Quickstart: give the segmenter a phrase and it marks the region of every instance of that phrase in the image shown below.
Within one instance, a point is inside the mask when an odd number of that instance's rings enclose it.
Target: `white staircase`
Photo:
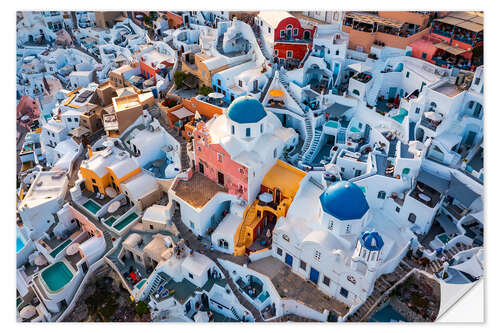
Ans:
[[[374,82],[373,83],[371,88],[366,97],[367,103],[371,106],[375,106],[377,101],[378,94],[380,90],[383,80],[383,74],[379,72],[375,74]]]
[[[315,129],[314,134],[311,145],[310,146],[304,156],[302,160],[304,164],[310,164],[314,158],[317,153],[317,150],[321,136],[322,132],[322,130]]]

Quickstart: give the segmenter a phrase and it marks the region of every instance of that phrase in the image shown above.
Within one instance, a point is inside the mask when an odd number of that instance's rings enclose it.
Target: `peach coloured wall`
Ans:
[[[233,194],[237,196],[241,196],[244,200],[248,201],[248,169],[244,166],[232,160],[230,155],[226,152],[222,146],[218,144],[212,144],[208,143],[208,138],[197,128],[194,132],[194,142],[196,170],[200,171],[199,165],[201,160],[204,166],[204,174],[213,181],[217,183],[218,181],[218,172],[220,171],[224,176],[224,186],[228,191],[228,193]],[[240,183],[244,187],[243,192],[238,191]],[[222,157],[222,162],[218,160],[218,152]],[[197,138],[201,136],[201,140]]]
[[[344,25],[342,29],[344,32],[349,33],[349,48],[356,50],[356,46],[362,46],[365,53],[369,53],[372,45],[375,40],[385,43],[386,46],[395,48],[404,49],[411,43],[421,38],[425,35],[429,33],[429,27],[413,35],[406,38],[384,33],[380,32],[370,33],[372,32],[366,32],[355,30],[350,27]]]

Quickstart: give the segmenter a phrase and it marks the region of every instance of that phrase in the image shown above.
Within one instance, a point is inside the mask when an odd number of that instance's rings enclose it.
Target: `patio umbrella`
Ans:
[[[269,94],[274,97],[282,97],[284,94],[284,92],[280,90],[273,90],[269,91]]]
[[[117,211],[121,205],[119,201],[114,201],[116,202],[111,203],[108,207],[107,211],[110,213],[113,213]]]
[[[273,201],[273,197],[272,194],[265,192],[267,193],[263,193],[259,195],[259,200],[261,200],[263,202],[268,203]]]
[[[218,99],[223,98],[224,95],[221,93],[215,92],[211,92],[213,93],[208,94],[208,97],[215,99]]]
[[[107,187],[105,190],[106,194],[110,197],[112,198],[116,197],[117,193],[115,189],[111,187]]]
[[[425,117],[433,121],[438,121],[442,120],[443,117],[438,113],[436,112],[429,111],[424,113]]]
[[[24,319],[29,319],[33,317],[37,314],[37,312],[36,308],[32,305],[30,304],[23,308],[20,312],[20,317]]]
[[[43,255],[40,255],[36,257],[34,261],[35,265],[39,266],[43,266],[43,265],[47,264],[47,260],[46,259]]]
[[[199,112],[197,110],[195,113],[194,119],[195,117],[195,121],[196,119],[197,121],[201,119],[201,116]]]
[[[80,248],[80,244],[78,243],[72,243],[66,250],[66,254],[70,256],[74,255],[79,252]]]

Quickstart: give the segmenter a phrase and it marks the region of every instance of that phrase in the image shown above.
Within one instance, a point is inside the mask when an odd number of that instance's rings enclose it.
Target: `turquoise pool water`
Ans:
[[[138,282],[136,286],[134,286],[138,289],[141,289],[144,284],[145,284],[146,280],[147,279],[142,279],[139,283]]]
[[[392,306],[388,304],[383,308],[375,314],[372,317],[370,321],[375,322],[389,322],[398,321],[407,322],[408,320],[395,310]]]
[[[408,111],[402,108],[401,110],[400,108],[400,113],[397,115],[392,117],[392,118],[400,123],[402,123],[405,117],[408,115]]]
[[[18,252],[24,247],[24,243],[20,237],[17,237],[16,242],[16,252]]]
[[[108,218],[104,223],[109,226],[111,227],[112,225],[116,220],[117,219],[113,216],[112,216]]]
[[[443,242],[441,243],[446,244],[450,241],[450,237],[446,234],[440,234],[442,235],[438,235],[438,238]]]
[[[354,133],[356,133],[360,132],[360,129],[356,128],[358,127],[352,126],[351,125],[350,131]]]
[[[337,128],[339,127],[339,123],[335,121],[331,121],[331,120],[327,122],[326,122],[325,126],[333,128]]]
[[[94,214],[96,214],[101,208],[101,206],[92,200],[89,199],[83,206],[88,210]]]
[[[50,251],[50,255],[54,258],[72,242],[72,240],[70,239],[68,239],[57,247],[51,252]]]
[[[116,225],[113,227],[119,231],[126,227],[129,224],[139,216],[134,212],[128,216]]]
[[[265,293],[261,293],[258,297],[259,301],[262,303],[269,297],[269,293],[266,291]]]
[[[73,278],[73,274],[64,262],[57,262],[46,269],[41,273],[41,277],[45,282],[49,289],[53,292],[60,290],[63,287]]]

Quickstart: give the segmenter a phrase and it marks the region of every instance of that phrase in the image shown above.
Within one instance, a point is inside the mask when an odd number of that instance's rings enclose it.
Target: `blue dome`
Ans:
[[[351,182],[345,181],[340,181],[331,185],[321,194],[320,199],[321,204],[324,211],[340,220],[350,220],[362,218],[368,210],[369,207],[363,192],[358,186]]]
[[[264,118],[267,114],[262,105],[257,99],[250,97],[246,96],[242,96],[235,99],[231,104],[228,109],[228,115],[231,120],[238,123],[255,123],[259,121]]]
[[[367,232],[363,234],[360,240],[362,246],[370,251],[379,251],[383,248],[384,243],[381,236],[380,236],[378,232],[372,231],[374,232]]]

